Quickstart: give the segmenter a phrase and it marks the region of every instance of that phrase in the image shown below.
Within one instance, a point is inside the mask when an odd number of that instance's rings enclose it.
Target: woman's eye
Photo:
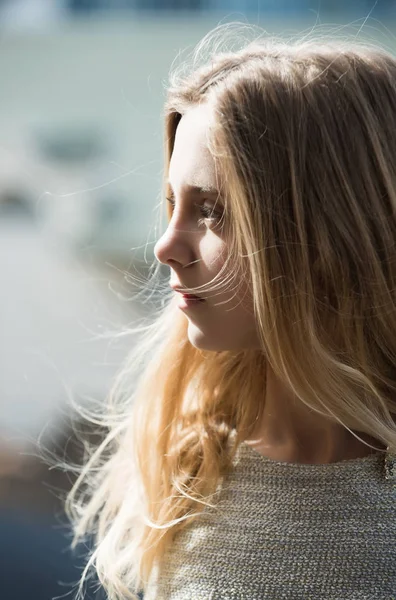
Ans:
[[[213,207],[211,207],[203,205],[198,205],[199,210],[201,214],[204,219],[208,219],[212,221],[218,221],[222,218],[222,213],[213,209]],[[171,206],[173,210],[175,203],[175,202],[173,198],[171,197],[167,197],[166,199],[169,203]]]
[[[200,206],[200,211],[202,215],[206,218],[213,219],[219,218],[221,216],[212,209],[214,208],[209,207],[202,205],[204,206]]]

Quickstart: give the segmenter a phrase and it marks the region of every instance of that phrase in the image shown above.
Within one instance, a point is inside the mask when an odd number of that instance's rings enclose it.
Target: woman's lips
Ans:
[[[204,299],[190,294],[186,294],[180,293],[180,299],[178,303],[178,307],[182,309],[186,309],[190,307],[192,307],[205,302],[205,300]]]
[[[198,296],[189,294],[186,294],[182,293],[182,296],[188,299],[191,299],[204,300]]]
[[[204,301],[204,299],[199,297],[199,296],[193,294],[189,294],[185,292],[184,293],[183,287],[179,287],[175,284],[171,284],[172,289],[179,294],[184,298],[187,300],[197,300]]]

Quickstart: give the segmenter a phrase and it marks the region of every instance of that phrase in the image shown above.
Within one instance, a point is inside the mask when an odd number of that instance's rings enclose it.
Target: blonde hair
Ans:
[[[68,510],[75,523],[76,542],[89,531],[95,534],[95,549],[85,570],[94,565],[110,600],[132,598],[146,583],[177,531],[189,525],[212,500],[237,448],[263,410],[267,363],[307,406],[346,427],[369,434],[387,446],[396,447],[395,404],[396,376],[396,61],[388,52],[365,44],[308,40],[287,43],[263,37],[230,52],[215,51],[205,65],[177,72],[172,78],[166,105],[166,175],[179,121],[190,108],[204,102],[212,108],[215,124],[209,145],[222,173],[231,264],[240,276],[248,266],[261,349],[213,352],[198,350],[187,339],[187,321],[171,297],[164,299],[162,309],[142,331],[136,332],[135,348],[119,374],[101,422],[109,428],[107,438],[92,454],[68,499]]]

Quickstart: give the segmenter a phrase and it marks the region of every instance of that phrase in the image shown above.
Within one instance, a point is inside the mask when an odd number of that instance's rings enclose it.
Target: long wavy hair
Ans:
[[[104,441],[94,449],[68,499],[67,507],[75,526],[75,541],[92,532],[96,541],[84,574],[94,567],[111,600],[131,598],[144,586],[177,532],[186,527],[214,500],[216,491],[231,465],[234,453],[263,411],[267,364],[307,407],[349,429],[366,433],[390,447],[396,448],[396,365],[396,61],[387,51],[357,42],[304,40],[287,43],[264,36],[233,50],[220,50],[218,31],[202,43],[190,62],[172,74],[165,110],[165,177],[180,119],[192,107],[207,102],[215,119],[209,145],[224,181],[225,223],[232,271],[242,277],[247,264],[261,348],[213,352],[196,349],[188,340],[186,318],[176,306],[174,296],[164,293],[161,308],[141,331],[136,329],[134,349],[119,374],[100,421],[108,429]]]

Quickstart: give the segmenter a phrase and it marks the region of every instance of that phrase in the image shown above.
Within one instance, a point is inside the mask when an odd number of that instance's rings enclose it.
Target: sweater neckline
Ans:
[[[361,465],[362,466],[376,462],[381,459],[385,464],[389,466],[389,462],[396,461],[396,457],[388,451],[377,451],[363,457],[354,458],[330,463],[299,463],[276,460],[268,457],[262,454],[255,449],[248,443],[244,441],[239,445],[241,456],[250,457],[259,462],[275,467],[293,470],[297,470],[307,472],[312,472],[321,470],[326,471],[343,469]]]

